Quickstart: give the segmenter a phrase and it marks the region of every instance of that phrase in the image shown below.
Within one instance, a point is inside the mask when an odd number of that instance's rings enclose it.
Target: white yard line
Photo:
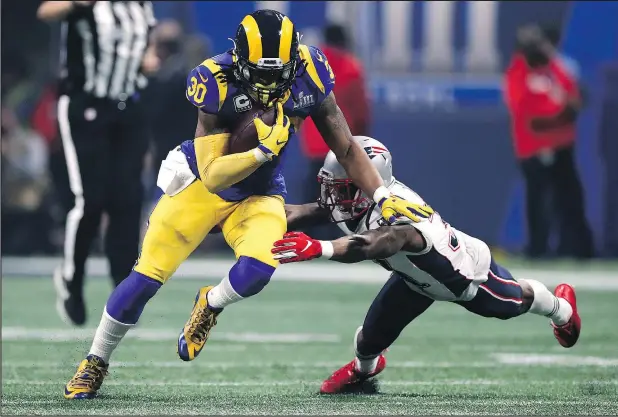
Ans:
[[[534,353],[525,354],[519,353],[502,353],[491,355],[492,361],[453,362],[449,361],[388,361],[388,367],[393,369],[402,368],[490,368],[509,366],[520,366],[524,367],[533,366],[550,366],[557,365],[569,367],[591,366],[596,367],[613,367],[618,366],[618,358],[611,358],[569,355],[549,355]],[[189,364],[179,361],[155,361],[113,362],[109,365],[113,368],[195,368],[216,369],[220,370],[242,368],[284,368],[307,369],[337,368],[343,365],[344,361],[303,362],[299,361],[291,362],[270,362],[256,361],[241,362],[211,362],[199,361]],[[33,362],[27,361],[8,361],[2,363],[3,368],[10,369],[22,368],[29,369],[45,369],[64,368],[77,365],[77,363],[71,363],[40,361]]]
[[[241,332],[237,333],[229,332],[217,332],[212,334],[212,340],[228,342],[251,343],[275,343],[302,344],[311,342],[318,343],[340,343],[340,337],[334,334],[304,333],[273,333]],[[53,329],[45,328],[39,329],[7,326],[2,328],[2,341],[31,341],[62,342],[91,340],[96,329]],[[141,329],[137,328],[128,333],[125,337],[129,339],[135,339],[147,341],[164,341],[177,340],[178,332],[167,329]]]
[[[498,353],[490,355],[502,364],[519,365],[525,366],[544,365],[581,366],[618,366],[618,358],[608,358],[588,356],[563,355],[551,354],[519,353]]]
[[[277,269],[273,278],[281,281],[310,282],[357,283],[375,284],[384,282],[390,274],[380,267],[368,262],[357,264],[346,264],[319,262],[308,262],[306,263],[285,265]],[[552,286],[564,282],[569,282],[579,288],[602,290],[618,290],[618,271],[604,270],[554,270],[527,268],[514,268],[510,270],[516,278],[533,278]],[[54,269],[60,262],[59,258],[47,257],[19,258],[15,257],[5,257],[2,261],[2,276],[24,276],[51,277]],[[203,280],[223,277],[235,262],[231,259],[192,259],[182,264],[176,273],[174,279],[182,278]],[[87,269],[92,276],[108,276],[108,263],[102,258],[93,258],[88,261]]]

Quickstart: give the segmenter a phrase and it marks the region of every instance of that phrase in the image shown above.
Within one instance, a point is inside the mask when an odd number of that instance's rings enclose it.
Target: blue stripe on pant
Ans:
[[[477,294],[472,300],[468,301],[456,302],[472,313],[485,317],[497,318],[505,320],[521,315],[524,311],[522,308],[523,304],[523,294],[521,286],[513,277],[507,269],[499,265],[492,259],[488,276],[488,280],[479,287]]]

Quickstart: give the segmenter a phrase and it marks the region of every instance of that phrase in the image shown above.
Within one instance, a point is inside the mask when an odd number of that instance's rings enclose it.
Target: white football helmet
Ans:
[[[364,214],[371,205],[372,199],[354,185],[343,167],[337,160],[334,154],[331,150],[327,155],[323,165],[318,174],[318,181],[321,185],[321,189],[318,204],[322,207],[328,209],[334,222],[341,222],[358,218]],[[375,139],[365,136],[354,136],[353,140],[362,147],[381,176],[386,187],[390,187],[395,180],[392,174],[392,155],[385,145]]]

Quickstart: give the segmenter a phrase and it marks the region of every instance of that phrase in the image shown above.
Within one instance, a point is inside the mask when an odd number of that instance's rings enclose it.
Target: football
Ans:
[[[229,140],[229,145],[228,154],[242,153],[253,149],[259,145],[259,142],[255,125],[253,121],[257,116],[267,125],[272,126],[275,122],[275,107],[266,108],[260,107],[255,108],[245,113],[240,119],[232,133]]]

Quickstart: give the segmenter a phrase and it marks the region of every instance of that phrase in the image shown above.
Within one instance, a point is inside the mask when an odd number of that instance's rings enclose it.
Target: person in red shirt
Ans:
[[[334,92],[337,98],[337,103],[348,123],[352,135],[368,135],[370,123],[370,110],[363,65],[350,51],[350,44],[348,36],[344,27],[337,24],[328,24],[323,31],[324,44],[320,47],[335,75],[336,81]],[[315,180],[317,173],[321,167],[325,157],[329,150],[310,117],[304,121],[301,130],[301,149],[310,162],[308,177],[306,184],[318,184]],[[314,186],[305,186],[305,201],[313,201],[318,193]],[[328,228],[321,231],[311,231],[317,235],[326,239],[331,236],[322,235],[328,232]]]
[[[546,39],[537,25],[520,28],[517,37],[518,46],[505,75],[505,100],[510,113],[514,148],[526,181],[526,189],[529,244],[526,251],[529,257],[543,257],[549,255],[548,244],[551,224],[554,216],[558,219],[559,237],[558,255],[582,258],[591,257],[594,251],[590,229],[585,218],[582,187],[574,162],[574,150],[576,131],[576,120],[582,104],[577,82],[565,67],[550,42]]]
[[[333,24],[326,27],[323,34],[325,45],[320,46],[326,57],[336,77],[336,83],[334,90],[337,97],[337,102],[348,122],[352,135],[367,135],[369,124],[369,101],[365,84],[364,70],[362,64],[349,50],[349,41],[344,28],[339,25]],[[303,151],[310,159],[319,161],[320,167],[329,149],[320,135],[311,119],[307,119],[303,125],[302,136]]]

